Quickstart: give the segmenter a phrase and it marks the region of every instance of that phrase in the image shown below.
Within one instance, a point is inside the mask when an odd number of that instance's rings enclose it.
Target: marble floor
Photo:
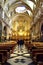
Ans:
[[[22,46],[22,50],[20,50],[20,45],[18,49],[18,46],[15,47],[13,54],[10,55],[10,59],[8,59],[8,61],[3,65],[34,65],[34,64],[30,56],[30,54],[27,50],[25,46],[25,45]]]

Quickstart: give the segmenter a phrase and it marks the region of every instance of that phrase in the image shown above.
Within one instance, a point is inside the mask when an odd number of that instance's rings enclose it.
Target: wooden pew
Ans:
[[[16,44],[16,42],[10,41],[11,42],[6,42],[0,43],[0,54],[3,54],[1,55],[3,59],[2,61],[2,58],[0,62],[4,62],[3,63],[6,61],[8,61],[6,60],[10,57],[11,51],[10,53],[11,49],[13,51]]]
[[[32,45],[38,48],[42,48],[43,50],[43,42],[32,42]]]
[[[8,50],[9,51],[13,49],[14,48],[15,48],[16,43],[14,42],[2,42],[4,43],[0,43],[0,50]]]
[[[32,47],[34,45],[30,43],[32,42],[26,41],[25,44],[26,47],[29,51]]]
[[[32,52],[32,60],[37,63],[40,61],[41,62],[43,62],[43,49],[33,49]]]
[[[40,62],[36,65],[43,65],[43,62]]]
[[[7,50],[0,50],[1,57],[0,58],[1,58],[0,62],[4,63],[5,62],[7,61],[8,57]]]
[[[43,65],[43,53],[39,54],[37,56],[37,65]]]
[[[0,63],[3,63],[3,53],[0,53]]]

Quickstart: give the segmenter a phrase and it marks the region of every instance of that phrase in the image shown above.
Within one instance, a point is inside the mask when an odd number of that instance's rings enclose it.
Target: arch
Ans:
[[[31,1],[35,4],[36,4],[35,0],[29,0],[27,1]]]
[[[33,6],[36,6],[36,4],[33,4],[35,3],[31,1],[27,1],[27,5],[29,5],[33,12]]]
[[[17,1],[15,4],[15,2],[11,4],[9,8],[12,8],[12,10],[16,8],[18,6],[23,5],[24,6],[32,12],[33,12],[30,6],[23,1]]]

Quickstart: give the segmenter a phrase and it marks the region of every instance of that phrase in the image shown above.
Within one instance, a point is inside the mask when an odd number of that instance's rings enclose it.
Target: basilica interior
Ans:
[[[43,0],[0,0],[0,65],[20,65],[18,64],[23,65],[43,65]]]

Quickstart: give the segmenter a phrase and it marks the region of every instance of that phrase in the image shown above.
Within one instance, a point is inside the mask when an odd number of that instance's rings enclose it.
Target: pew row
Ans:
[[[43,65],[43,62],[40,62],[36,65]]]
[[[28,51],[30,50],[31,55],[32,59],[35,63],[37,65],[43,65],[43,42],[30,42],[32,43],[28,42],[25,42],[25,46],[27,47]]]
[[[37,48],[42,48],[43,50],[43,42],[32,42],[32,46],[36,47]]]
[[[33,43],[32,45],[31,42],[27,41],[25,43],[26,48],[29,50],[33,47]]]
[[[33,49],[31,55],[32,55],[32,59],[35,63],[42,62],[43,62],[43,49]]]
[[[3,63],[7,61],[10,57],[10,54],[14,52],[13,51],[17,43],[13,41],[8,41],[6,42],[0,43],[0,60],[1,58],[0,62]]]

